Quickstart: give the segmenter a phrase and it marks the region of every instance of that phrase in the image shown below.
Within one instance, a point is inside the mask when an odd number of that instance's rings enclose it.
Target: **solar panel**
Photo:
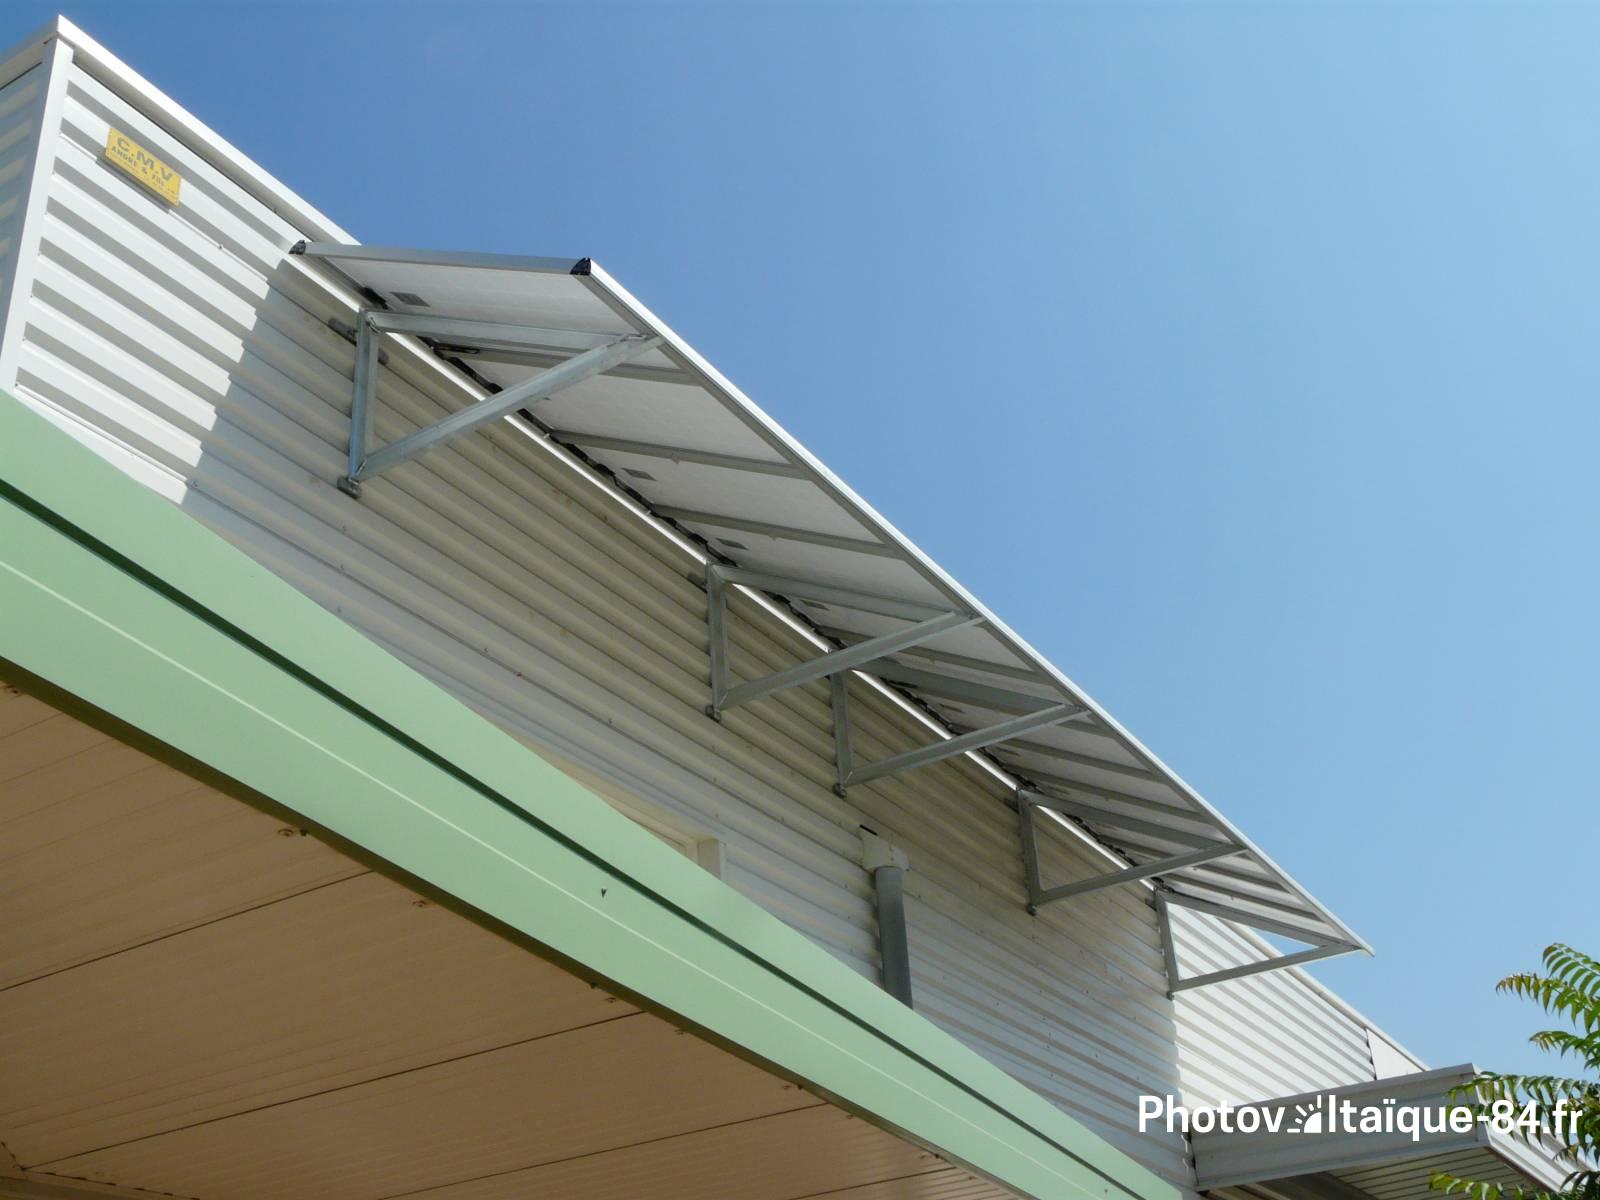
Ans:
[[[1028,854],[1032,903],[1049,903],[1107,883],[1152,879],[1162,900],[1306,943],[1310,949],[1252,966],[1251,971],[1369,947],[1066,677],[1000,621],[591,260],[523,257],[312,243],[296,250],[336,271],[368,300],[361,332],[370,348],[382,335],[411,335],[482,379],[491,395],[480,405],[390,447],[370,447],[356,435],[350,485],[513,410],[619,476],[660,517],[701,539],[714,554],[709,573],[713,630],[713,712],[802,682],[860,671],[904,692],[941,720],[947,731],[924,748],[875,763],[855,761],[846,736],[839,741],[841,788],[964,752],[982,752],[1016,782],[1026,837],[1039,809],[1075,822],[1127,864],[1101,879],[1052,886],[1037,877],[1037,857]],[[825,655],[760,681],[733,683],[718,660],[719,588],[749,587],[785,600],[835,646]]]

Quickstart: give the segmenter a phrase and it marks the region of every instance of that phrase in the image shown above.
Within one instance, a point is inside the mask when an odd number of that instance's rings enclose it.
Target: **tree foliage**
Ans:
[[[1559,942],[1548,947],[1543,954],[1544,973],[1511,974],[1497,985],[1497,991],[1536,1001],[1550,1015],[1564,1020],[1571,1028],[1536,1031],[1529,1040],[1540,1049],[1580,1063],[1592,1078],[1483,1072],[1458,1091],[1461,1098],[1473,1100],[1479,1112],[1488,1113],[1508,1103],[1519,1113],[1531,1102],[1538,1117],[1538,1129],[1519,1127],[1515,1133],[1526,1142],[1557,1151],[1557,1163],[1567,1172],[1559,1193],[1467,1179],[1441,1173],[1432,1178],[1435,1189],[1463,1194],[1469,1200],[1600,1200],[1600,1111],[1600,962]]]

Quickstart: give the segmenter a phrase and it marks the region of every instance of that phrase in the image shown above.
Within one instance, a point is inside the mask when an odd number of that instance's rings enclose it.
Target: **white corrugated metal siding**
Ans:
[[[9,310],[18,288],[17,268],[22,252],[23,219],[27,209],[40,146],[41,127],[45,117],[47,68],[36,64],[0,87],[0,315]],[[15,339],[0,328],[0,368],[14,356]]]
[[[0,89],[0,271],[4,272],[7,290],[15,265],[18,240],[37,139],[43,70],[35,67]]]
[[[304,235],[79,68],[73,68],[40,240],[17,365],[17,392],[113,461],[532,745],[605,776],[617,790],[671,811],[673,826],[726,843],[726,881],[867,974],[876,972],[871,883],[859,864],[858,827],[865,823],[911,855],[906,888],[918,1008],[1150,1166],[1183,1179],[1182,1141],[1135,1135],[1136,1096],[1182,1089],[1192,1097],[1245,1099],[1369,1075],[1363,1028],[1292,975],[1253,979],[1169,1002],[1148,892],[1119,887],[1026,915],[1015,818],[997,785],[971,764],[943,764],[834,795],[830,706],[825,685],[794,689],[709,721],[705,601],[690,557],[550,448],[501,425],[368,484],[359,503],[336,490],[347,439],[353,348],[325,324],[349,310],[286,249]],[[431,364],[396,351],[381,376],[377,436],[388,441],[462,404],[467,396]],[[734,668],[746,676],[789,665],[808,650],[800,636],[742,598],[734,600]],[[110,123],[146,143],[183,174],[183,203],[172,211],[100,161]],[[925,741],[912,719],[858,687],[858,752],[870,757]],[[1096,852],[1052,833],[1047,871],[1061,881],[1090,874]],[[1205,941],[1206,970],[1255,952],[1204,918],[1184,923]]]
[[[1185,1100],[1192,1105],[1261,1100],[1374,1078],[1366,1026],[1332,1003],[1295,971],[1281,971],[1252,976],[1222,985],[1180,992],[1177,997],[1179,1060]],[[1170,911],[1184,975],[1205,973],[1262,957],[1271,947],[1216,920],[1172,906]]]

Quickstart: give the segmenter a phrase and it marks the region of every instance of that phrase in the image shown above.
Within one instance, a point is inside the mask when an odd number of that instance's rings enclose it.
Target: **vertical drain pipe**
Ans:
[[[906,855],[863,825],[861,836],[863,851],[862,866],[872,874],[875,889],[881,969],[881,986],[908,1007],[913,1006],[908,939],[903,896],[903,877],[910,864]]]

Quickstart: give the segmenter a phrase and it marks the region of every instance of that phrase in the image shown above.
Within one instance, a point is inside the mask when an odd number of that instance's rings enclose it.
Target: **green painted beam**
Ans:
[[[623,817],[560,772],[167,502],[126,477],[11,397],[0,394],[0,662],[14,667],[401,870],[640,1001],[949,1159],[1030,1197],[1177,1200],[1178,1191],[991,1064]]]

